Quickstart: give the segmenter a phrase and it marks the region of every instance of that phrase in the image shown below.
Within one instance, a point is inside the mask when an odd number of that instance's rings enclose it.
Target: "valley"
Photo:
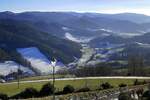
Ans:
[[[57,62],[55,68],[55,73],[64,73],[75,74],[76,70],[84,68],[99,66],[109,66],[113,71],[110,75],[128,75],[127,72],[130,58],[138,55],[138,58],[142,60],[145,67],[142,69],[148,69],[150,57],[148,56],[150,52],[150,48],[149,47],[150,43],[149,38],[150,38],[149,31],[149,27],[145,27],[145,24],[133,21],[133,19],[123,19],[116,17],[120,15],[112,14],[111,16],[106,14],[88,13],[64,12],[25,12],[21,13],[5,12],[1,12],[0,15],[0,54],[2,58],[0,59],[1,63],[0,65],[9,67],[2,67],[1,70],[6,73],[1,73],[1,76],[9,76],[9,77],[13,74],[17,74],[17,69],[20,65],[23,73],[22,77],[26,76],[47,75],[52,74],[52,70],[53,70],[51,62],[53,57],[57,59]],[[120,72],[121,68],[125,70],[125,72]],[[129,16],[131,14],[122,14],[122,15]],[[5,72],[6,68],[10,69]],[[25,66],[27,70],[23,70]],[[147,18],[147,15],[142,18]],[[141,16],[140,14],[135,16]],[[114,74],[118,72],[120,74]],[[10,67],[15,65],[15,67]],[[135,15],[134,13],[131,15]]]
[[[66,98],[77,100],[83,99],[78,97],[84,97],[89,99],[98,100],[96,97],[100,99],[109,100],[107,99],[117,100],[122,93],[130,93],[134,91],[143,91],[139,96],[137,92],[132,94],[133,99],[141,98],[148,89],[150,70],[150,33],[149,28],[150,18],[149,16],[131,13],[112,14],[90,13],[66,12],[37,12],[39,11],[15,13],[5,11],[7,12],[0,12],[0,91],[2,91],[0,95],[13,99],[30,99],[28,98],[38,99],[45,98],[52,99],[52,95],[58,98],[66,100]],[[119,89],[128,89],[123,91]],[[137,22],[134,18],[138,18]]]

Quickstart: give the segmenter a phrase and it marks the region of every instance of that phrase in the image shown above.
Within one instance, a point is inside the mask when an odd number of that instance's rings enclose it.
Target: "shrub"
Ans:
[[[103,89],[106,89],[113,88],[113,86],[111,86],[107,81],[106,83],[102,83],[100,87]]]
[[[150,82],[147,87],[148,89],[149,91],[150,89]]]
[[[141,85],[143,83],[141,82],[136,79],[134,82],[134,85]]]
[[[82,88],[76,91],[79,92],[87,92],[91,90],[87,87],[83,87],[85,88]]]
[[[40,96],[47,96],[53,94],[54,90],[55,90],[54,86],[50,83],[48,83],[44,85],[43,86],[40,91]]]
[[[56,95],[60,95],[64,94],[63,91],[58,91],[54,94]]]
[[[21,98],[25,99],[35,97],[37,97],[39,94],[37,90],[33,88],[26,88],[25,90],[16,95],[10,98],[15,98],[16,99]]]
[[[145,91],[142,97],[146,99],[146,100],[150,100],[150,91],[148,90],[149,91]]]
[[[132,100],[132,99],[129,93],[120,93],[118,99],[119,100]]]
[[[65,86],[63,89],[63,93],[65,94],[74,92],[74,90],[75,90],[73,86],[69,85]]]
[[[128,85],[126,84],[123,83],[119,84],[119,87],[126,87]]]
[[[145,80],[141,83],[145,84],[149,83]]]
[[[8,96],[5,94],[0,93],[0,100],[8,100]]]

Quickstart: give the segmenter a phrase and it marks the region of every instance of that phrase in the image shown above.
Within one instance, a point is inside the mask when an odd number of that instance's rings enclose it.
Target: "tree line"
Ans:
[[[68,71],[70,72],[68,73],[73,74],[79,77],[92,76],[149,76],[150,74],[148,71],[148,69],[150,69],[145,63],[145,61],[144,57],[143,57],[139,55],[135,56],[131,56],[129,57],[127,63],[128,61],[127,65],[122,66],[122,65],[114,67],[114,64],[110,63],[99,63],[93,66],[80,66],[76,69],[72,69]]]

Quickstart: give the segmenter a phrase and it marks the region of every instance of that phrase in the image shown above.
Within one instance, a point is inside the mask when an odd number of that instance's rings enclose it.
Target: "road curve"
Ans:
[[[109,77],[83,77],[69,78],[59,78],[55,79],[57,81],[71,80],[77,80],[88,79],[92,80],[90,79],[150,79],[150,77],[131,77],[117,76],[111,76]],[[54,79],[44,79],[42,80],[35,80],[25,81],[21,81],[18,83],[28,83],[41,82],[46,82],[51,81]],[[4,84],[17,84],[18,82],[7,82],[5,83],[1,83]]]

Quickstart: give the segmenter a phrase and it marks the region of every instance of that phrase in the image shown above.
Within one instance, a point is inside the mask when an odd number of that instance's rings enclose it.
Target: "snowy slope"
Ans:
[[[38,48],[34,47],[29,47],[31,48],[18,48],[17,50],[24,58],[30,62],[33,68],[37,70],[40,74],[44,75],[52,73],[53,69],[53,68],[50,61],[48,60],[46,56],[41,53]],[[60,66],[56,66],[55,69],[55,71],[57,71],[62,68]]]
[[[135,42],[137,44],[141,47],[146,48],[150,48],[150,44],[145,43]]]
[[[71,33],[67,32],[65,33],[65,37],[69,40],[79,43],[87,43],[93,39],[95,37],[90,38],[82,37],[79,38],[78,36],[78,38],[73,36]]]
[[[78,66],[84,66],[91,58],[94,54],[95,53],[93,49],[87,46],[88,47],[83,47],[82,50],[82,55],[78,62]]]
[[[17,62],[11,61],[6,61],[2,63],[0,63],[0,75],[4,75],[5,76],[13,72],[17,72],[19,65],[20,64],[15,63]],[[35,73],[29,69],[30,68],[24,67],[20,65],[20,67],[20,68],[23,72],[27,72],[31,74],[31,75]]]

